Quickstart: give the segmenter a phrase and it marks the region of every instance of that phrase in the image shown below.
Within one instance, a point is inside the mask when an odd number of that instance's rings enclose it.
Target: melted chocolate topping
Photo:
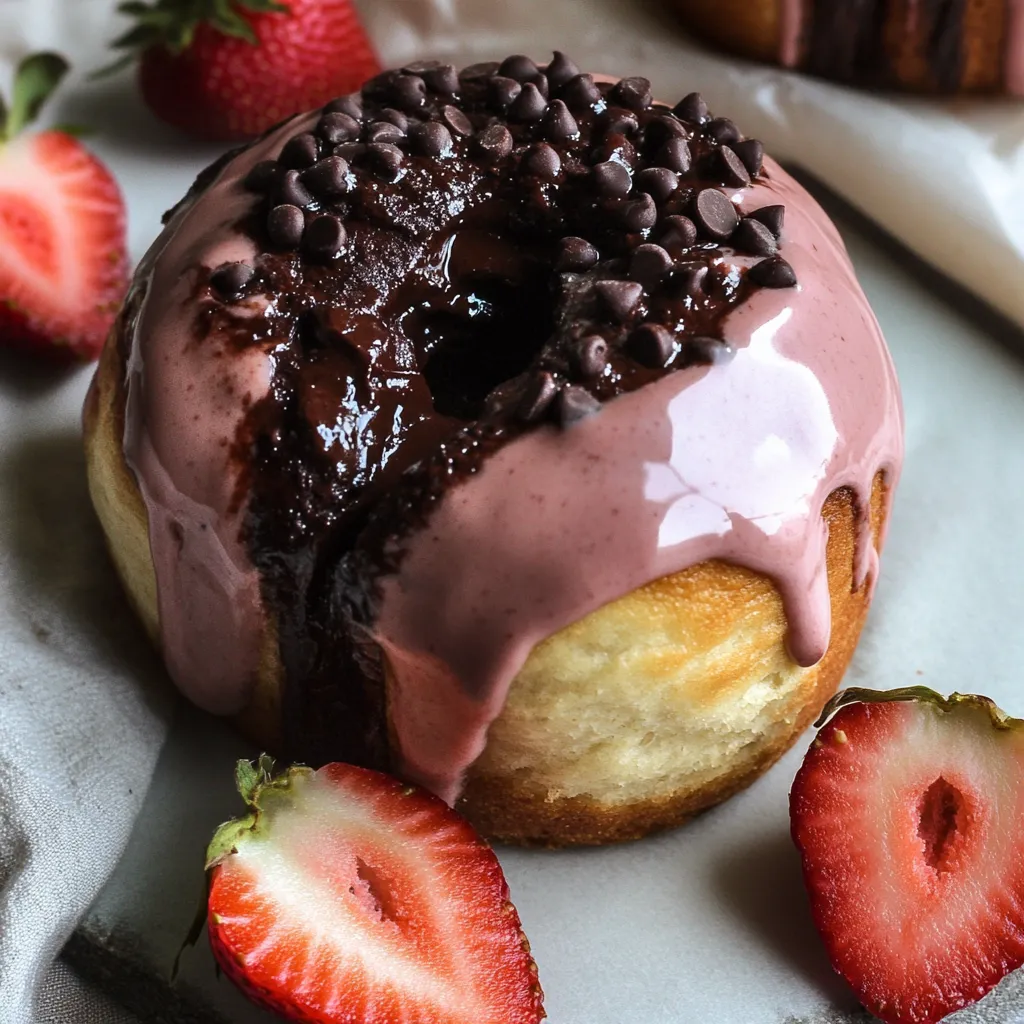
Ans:
[[[544,421],[568,430],[607,401],[686,366],[719,364],[733,352],[718,328],[724,316],[758,287],[792,287],[793,269],[775,251],[783,210],[741,220],[723,187],[741,188],[762,172],[763,149],[725,118],[712,118],[696,93],[672,109],[652,102],[649,81],[638,77],[600,85],[560,54],[543,70],[524,56],[462,70],[427,62],[384,74],[325,108],[315,126],[295,133],[276,159],[255,166],[245,185],[260,197],[245,228],[261,251],[253,265],[225,264],[199,283],[202,326],[273,353],[271,394],[252,408],[236,444],[250,474],[238,491],[251,493],[246,540],[275,616],[286,677],[286,739],[309,759],[347,758],[385,766],[387,748],[380,656],[364,631],[374,620],[374,581],[401,561],[401,541],[454,482],[477,469],[488,454]],[[262,316],[252,317],[253,302],[266,304]]]

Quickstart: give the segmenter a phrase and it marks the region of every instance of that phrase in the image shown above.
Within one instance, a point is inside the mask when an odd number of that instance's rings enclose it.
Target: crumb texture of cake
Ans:
[[[269,749],[311,764],[344,760],[393,771],[432,789],[495,836],[549,844],[627,839],[680,821],[745,785],[785,750],[841,679],[864,620],[902,456],[902,411],[892,360],[835,229],[807,192],[695,92],[671,106],[655,101],[647,79],[591,76],[559,52],[543,67],[524,55],[462,69],[427,61],[385,73],[322,109],[297,116],[205,171],[144,259],[85,409],[91,485],[118,569],[180,688],[204,709],[231,716]]]
[[[1024,5],[1018,0],[787,0],[678,0],[678,5],[688,24],[714,43],[752,59],[777,62],[782,66],[869,87],[945,93],[1003,92],[1024,96]]]

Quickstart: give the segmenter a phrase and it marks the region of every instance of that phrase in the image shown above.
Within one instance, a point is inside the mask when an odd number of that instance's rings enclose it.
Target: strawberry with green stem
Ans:
[[[113,44],[126,53],[125,61],[139,58],[139,82],[144,99],[157,116],[189,134],[210,140],[237,141],[254,137],[290,115],[319,106],[340,95],[354,91],[381,68],[351,0],[132,0],[121,4],[118,9],[136,23]]]
[[[256,764],[240,761],[235,776],[249,813],[220,827],[208,849],[208,931],[214,955],[221,968],[251,999],[291,1020],[323,1024],[534,1024],[544,1016],[536,969],[496,855],[455,812],[436,796],[378,772],[335,763],[315,771],[297,766],[275,776],[270,758]]]
[[[983,996],[1006,974],[1024,964],[1024,722],[1009,718],[985,697],[955,694],[947,699],[924,687],[883,692],[852,689],[839,694],[824,710],[822,727],[796,777],[791,794],[792,833],[801,855],[814,918],[836,970],[846,978],[866,1008],[887,1024],[932,1024]]]
[[[43,53],[26,58],[17,69],[9,108],[0,97],[0,346],[63,358],[95,359],[112,325],[127,286],[126,213],[120,189],[108,169],[82,145],[74,129],[58,128],[30,135],[23,134],[68,72],[67,62],[57,54]]]

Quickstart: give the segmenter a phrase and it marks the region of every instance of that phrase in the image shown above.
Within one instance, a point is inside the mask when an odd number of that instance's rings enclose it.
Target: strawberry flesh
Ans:
[[[207,925],[214,954],[224,971],[255,1001],[291,1019],[322,1024],[392,1024],[535,1024],[544,1016],[535,967],[497,858],[466,822],[434,796],[379,773],[335,763],[314,772],[300,768],[257,786],[249,799],[255,811],[248,819],[223,826],[212,846]]]
[[[73,137],[53,131],[16,139],[0,147],[0,345],[62,357],[94,358],[98,355],[127,286],[128,266],[125,243],[125,209],[118,185],[106,168]]]
[[[885,694],[852,691],[838,699],[839,709],[818,734],[797,776],[791,794],[791,820],[816,923],[836,970],[846,978],[866,1008],[888,1024],[931,1024],[980,998],[1007,973],[1024,964],[1024,743],[1024,725],[1006,717],[986,698],[955,695],[947,700],[923,689]]]

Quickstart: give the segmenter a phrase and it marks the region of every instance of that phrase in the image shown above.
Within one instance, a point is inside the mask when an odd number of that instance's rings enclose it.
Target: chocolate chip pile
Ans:
[[[552,419],[566,426],[598,410],[601,402],[674,369],[727,361],[733,349],[719,334],[724,314],[756,289],[794,287],[795,271],[778,253],[784,208],[773,205],[742,218],[727,191],[748,187],[762,172],[763,146],[743,137],[730,119],[711,115],[699,93],[686,95],[674,108],[654,103],[649,80],[632,76],[611,84],[597,83],[560,52],[544,68],[522,54],[461,70],[434,61],[412,64],[374,78],[361,91],[327,104],[314,125],[290,138],[276,159],[255,164],[244,186],[261,197],[255,234],[267,254],[294,255],[306,266],[342,264],[357,232],[387,210],[398,230],[416,231],[398,212],[457,181],[503,206],[509,234],[524,245],[543,249],[557,294],[552,301],[555,330],[524,371],[494,386],[480,414],[515,417],[524,425]],[[253,267],[233,263],[216,269],[209,282],[216,295],[229,304],[264,284]],[[458,231],[458,214],[443,228]]]

